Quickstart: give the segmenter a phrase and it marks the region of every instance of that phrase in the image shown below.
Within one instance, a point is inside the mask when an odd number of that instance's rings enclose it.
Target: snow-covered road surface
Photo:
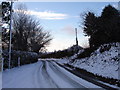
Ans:
[[[25,65],[20,67],[14,68],[10,70],[5,70],[3,73],[3,78],[2,76],[3,81],[2,84],[3,88],[101,88],[97,86],[78,77],[69,72],[65,69],[56,64],[54,61],[45,61],[41,60],[36,63],[28,65]]]

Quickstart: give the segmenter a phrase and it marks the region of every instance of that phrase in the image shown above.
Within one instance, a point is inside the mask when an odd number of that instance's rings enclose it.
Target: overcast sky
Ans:
[[[81,19],[80,15],[87,11],[91,11],[95,13],[96,15],[100,15],[100,14],[102,10],[106,5],[110,4],[117,8],[117,2],[24,2],[24,3],[27,7],[31,14],[31,15],[35,16],[38,20],[40,20],[42,27],[43,25],[44,30],[46,30],[50,32],[53,38],[53,39],[48,48],[47,46],[48,51],[61,50],[71,46],[74,44],[75,44],[75,30],[73,29],[77,28],[78,30],[78,37],[79,45],[82,46],[86,45],[87,43],[87,37],[84,37],[83,30],[79,25],[81,26],[82,19]],[[17,4],[19,3],[14,3],[14,8]]]

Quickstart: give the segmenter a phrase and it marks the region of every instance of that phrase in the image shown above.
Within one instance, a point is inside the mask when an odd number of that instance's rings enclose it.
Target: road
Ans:
[[[45,61],[41,60],[36,63],[28,65],[25,65],[20,67],[14,68],[10,70],[7,70],[3,72],[3,88],[85,88],[83,89],[92,88],[99,88],[99,87],[80,78],[67,71],[67,70],[61,67],[53,61]]]

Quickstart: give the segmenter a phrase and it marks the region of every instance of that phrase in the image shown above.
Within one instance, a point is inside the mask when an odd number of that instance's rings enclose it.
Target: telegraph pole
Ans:
[[[9,68],[10,70],[11,57],[11,46],[12,34],[12,8],[13,2],[11,1],[10,16],[10,26],[9,24],[10,35],[9,48]]]
[[[76,46],[78,46],[78,42],[77,35],[77,28],[75,28],[76,36]]]
[[[120,13],[120,0],[118,3],[118,10]]]

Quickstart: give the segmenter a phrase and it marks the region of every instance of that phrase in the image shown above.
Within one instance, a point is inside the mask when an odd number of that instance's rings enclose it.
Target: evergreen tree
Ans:
[[[94,33],[96,32],[96,28],[97,18],[94,13],[90,12],[87,13],[83,16],[85,16],[84,23],[84,31],[85,35],[90,36]]]
[[[84,29],[83,27],[85,35],[89,36],[90,37],[89,42],[91,48],[93,47],[97,47],[101,45],[102,44],[112,42],[120,42],[120,37],[119,39],[120,31],[120,15],[117,9],[116,9],[110,5],[109,5],[105,7],[102,12],[101,16],[97,17],[93,14],[95,13],[90,12],[86,13],[84,19]]]
[[[110,5],[107,6],[103,9],[101,17],[105,19],[111,19],[119,16],[119,13],[117,9]]]
[[[99,29],[103,32],[106,37],[106,40],[105,38],[106,42],[105,40],[104,43],[113,42],[115,42],[120,41],[119,37],[120,33],[120,25],[119,21],[120,23],[120,18],[118,10],[113,7],[110,5],[109,5],[104,8],[100,18],[101,18],[100,21],[101,22],[100,25]]]

